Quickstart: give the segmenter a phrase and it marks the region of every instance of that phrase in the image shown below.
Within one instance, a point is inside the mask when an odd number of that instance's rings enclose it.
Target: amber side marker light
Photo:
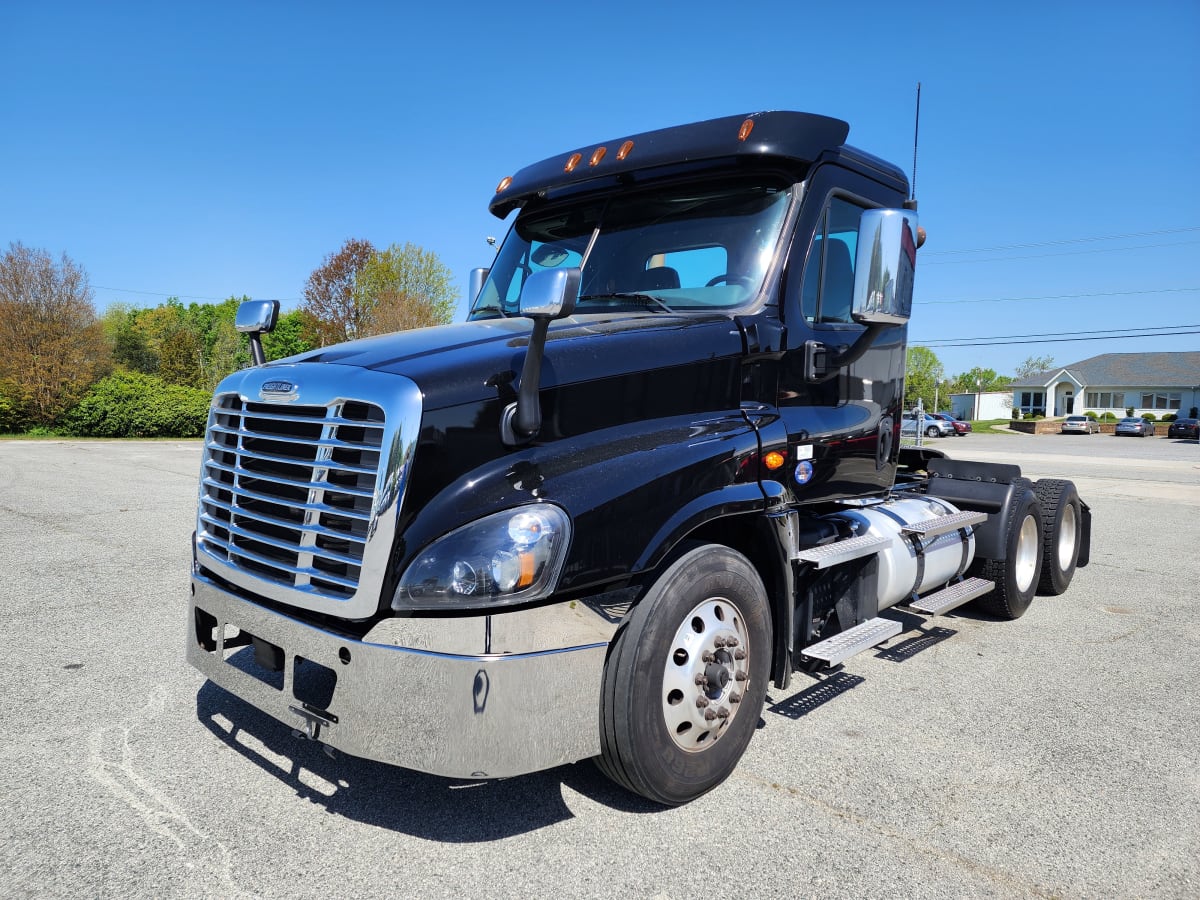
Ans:
[[[615,158],[619,161],[625,160],[634,147],[634,142],[630,140],[626,140],[620,147]]]
[[[766,469],[772,471],[779,469],[786,463],[786,456],[782,453],[778,451],[772,451],[767,453],[763,459],[764,464]]]
[[[513,180],[511,176],[505,176],[499,183],[496,189],[496,193],[502,192],[510,186]]]
[[[564,171],[569,173],[574,171],[582,160],[582,153],[574,153],[569,158],[564,167]]]
[[[754,127],[754,121],[751,119],[746,119],[742,123],[738,132],[737,139],[742,142],[746,141],[750,135]]]
[[[589,161],[589,167],[596,167],[604,157],[607,151],[606,147],[602,146],[594,151]]]

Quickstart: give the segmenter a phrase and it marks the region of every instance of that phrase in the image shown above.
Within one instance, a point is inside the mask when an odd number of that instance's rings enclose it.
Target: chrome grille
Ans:
[[[384,446],[384,413],[380,405],[341,399],[327,406],[286,405],[248,402],[235,393],[216,397],[210,418],[200,489],[198,544],[202,550],[229,565],[287,588],[340,601],[353,596],[358,588],[367,542],[371,531],[376,487]]]

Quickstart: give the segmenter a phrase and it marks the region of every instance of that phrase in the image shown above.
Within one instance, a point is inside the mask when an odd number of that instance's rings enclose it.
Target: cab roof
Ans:
[[[823,156],[837,156],[907,191],[907,179],[897,167],[845,144],[850,125],[842,120],[815,114],[787,111],[766,111],[720,118],[632,135],[558,154],[526,167],[502,181],[488,207],[499,219],[536,196],[567,187],[585,186],[592,182],[597,189],[616,186],[632,173],[667,166],[711,160],[774,159],[793,164],[808,165]]]

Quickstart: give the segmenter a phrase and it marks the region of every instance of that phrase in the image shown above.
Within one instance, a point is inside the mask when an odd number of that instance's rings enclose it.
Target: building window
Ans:
[[[1023,412],[1030,412],[1033,410],[1044,410],[1045,406],[1044,393],[1040,391],[1022,391],[1020,395],[1019,409]]]
[[[1111,409],[1118,409],[1126,407],[1124,392],[1087,392],[1086,397],[1086,405],[1088,408]]]
[[[1172,393],[1166,392],[1146,392],[1141,395],[1141,408],[1146,409],[1171,410],[1178,410],[1181,404],[1181,393],[1177,392]]]

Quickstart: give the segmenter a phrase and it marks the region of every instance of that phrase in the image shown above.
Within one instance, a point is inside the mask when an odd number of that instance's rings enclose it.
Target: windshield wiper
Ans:
[[[580,296],[577,302],[584,302],[590,300],[600,300],[607,299],[630,300],[653,304],[669,313],[674,313],[674,310],[659,298],[651,294],[636,292],[614,292],[610,293],[595,294]]]

